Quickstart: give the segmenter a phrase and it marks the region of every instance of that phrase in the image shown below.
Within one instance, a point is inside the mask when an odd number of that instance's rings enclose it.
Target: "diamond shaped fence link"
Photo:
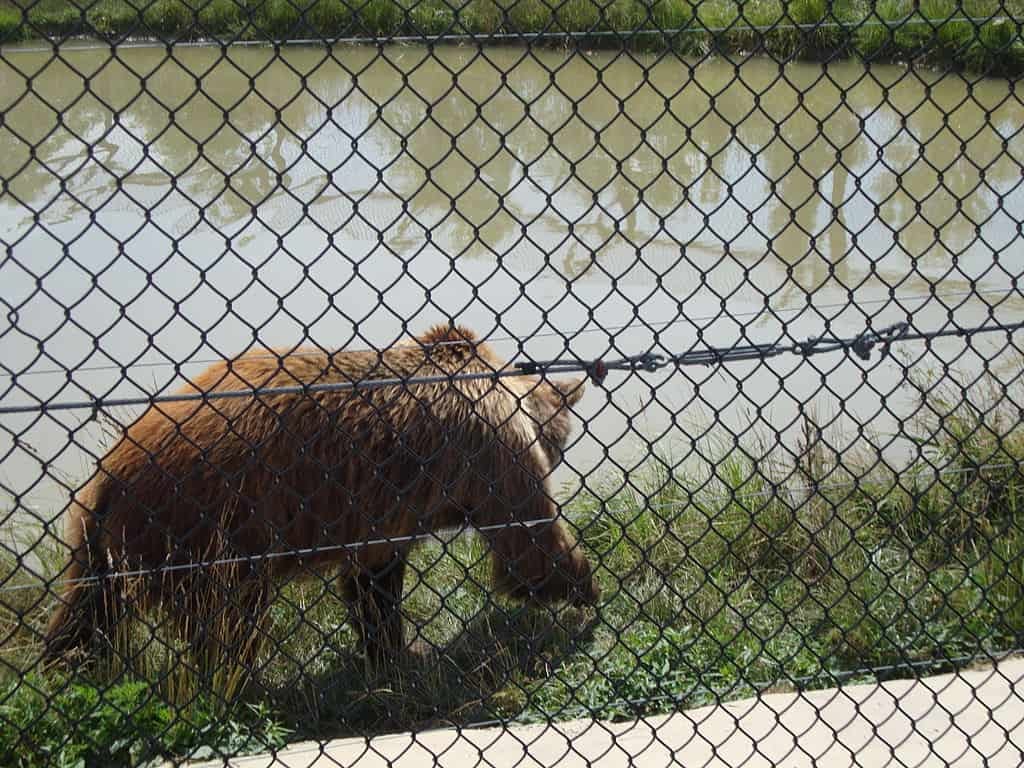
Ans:
[[[617,759],[652,765],[811,765],[841,755],[852,764],[1021,765],[1024,570],[1021,308],[1024,108],[1016,87],[1024,67],[1021,3],[615,0],[262,0],[0,0],[0,460],[0,766],[225,764],[261,752],[267,765],[488,764],[600,765]]]

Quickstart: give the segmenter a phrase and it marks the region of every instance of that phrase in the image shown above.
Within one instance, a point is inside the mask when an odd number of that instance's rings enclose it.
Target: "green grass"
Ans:
[[[49,764],[86,765],[105,749],[127,763],[157,756],[259,749],[293,738],[319,738],[502,719],[523,722],[582,716],[626,718],[749,695],[761,690],[811,688],[950,668],[970,657],[1021,648],[1024,623],[1024,430],[1019,421],[1020,394],[991,385],[982,409],[961,403],[958,385],[917,380],[922,399],[912,431],[920,457],[902,472],[891,471],[867,454],[834,455],[809,416],[801,443],[782,454],[756,442],[700,446],[710,461],[692,463],[654,455],[643,471],[608,477],[564,506],[597,568],[604,596],[597,609],[527,607],[491,596],[484,545],[475,536],[425,544],[416,549],[403,605],[409,631],[439,650],[429,664],[411,658],[380,672],[367,667],[354,650],[354,635],[342,604],[317,580],[286,585],[261,626],[239,629],[220,617],[215,636],[252,643],[256,662],[247,667],[236,648],[205,658],[190,650],[162,611],[127,624],[112,640],[126,661],[95,663],[69,677],[37,670],[38,635],[50,602],[43,589],[8,556],[2,564],[9,582],[33,588],[0,594],[0,764],[27,768]],[[37,553],[50,573],[59,561],[57,550]]]
[[[1024,70],[1024,40],[1019,23],[1024,19],[1024,0],[924,0],[916,6],[909,0],[836,0],[832,4],[822,0],[617,0],[461,0],[455,3],[442,0],[148,0],[139,4],[126,0],[0,0],[0,42],[81,34],[111,40],[138,37],[172,40],[246,40],[329,39],[371,36],[518,33],[576,33],[588,47],[626,44],[637,49],[659,50],[670,47],[684,54],[762,52],[781,58],[822,59],[855,55],[870,60],[923,59],[998,74],[1018,74]]]
[[[223,754],[242,754],[269,750],[285,745],[287,732],[271,718],[266,705],[243,704],[228,713],[203,701],[194,701],[185,714],[161,700],[147,683],[138,681],[104,685],[59,680],[54,677],[43,678],[32,675],[24,681],[0,687],[0,761],[10,768],[34,768],[38,766],[56,766],[60,768],[129,767],[163,764],[164,754],[187,755],[196,759],[213,758]]]

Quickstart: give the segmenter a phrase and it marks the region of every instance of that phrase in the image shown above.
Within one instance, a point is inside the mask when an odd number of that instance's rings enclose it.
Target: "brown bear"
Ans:
[[[594,605],[599,595],[589,563],[560,518],[547,483],[570,433],[569,408],[582,397],[584,379],[555,382],[536,376],[448,378],[450,374],[491,374],[508,365],[465,327],[443,325],[382,351],[259,350],[210,366],[180,393],[240,393],[232,396],[154,404],[126,430],[70,505],[65,534],[72,556],[61,576],[67,583],[45,634],[45,658],[53,659],[115,628],[125,599],[117,583],[125,571],[151,574],[139,596],[143,607],[190,589],[202,563],[225,558],[240,566],[237,583],[216,593],[250,616],[265,610],[268,579],[317,572],[318,566],[336,567],[365,651],[380,661],[403,649],[400,601],[407,556],[415,536],[467,524],[478,528],[490,543],[496,589],[514,597]],[[312,391],[251,393],[246,390],[351,383],[354,387]],[[437,377],[428,383],[359,386],[361,381]]]

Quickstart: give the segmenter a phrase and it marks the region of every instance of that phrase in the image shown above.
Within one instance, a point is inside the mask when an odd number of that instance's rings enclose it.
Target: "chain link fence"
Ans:
[[[996,1],[648,0],[264,0],[0,0],[0,491],[0,764],[19,767],[218,764],[265,752],[264,764],[601,764],[617,755],[649,765],[810,765],[825,759],[877,765],[1021,765],[1019,653],[1024,631],[1024,499],[1021,356],[1024,139],[1022,4]],[[923,708],[902,680],[946,675]],[[776,706],[768,727],[747,709],[722,706],[752,696]],[[885,714],[865,735],[848,732],[885,695]]]

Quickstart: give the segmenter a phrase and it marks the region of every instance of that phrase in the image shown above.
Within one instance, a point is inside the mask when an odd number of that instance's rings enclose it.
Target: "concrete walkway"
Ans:
[[[880,685],[858,685],[799,694],[776,694],[632,722],[612,724],[582,719],[548,726],[433,731],[377,737],[371,740],[346,738],[326,743],[298,743],[277,754],[234,759],[228,764],[237,768],[284,766],[291,768],[423,768],[436,765],[454,768],[611,768],[619,766],[709,768],[892,766],[923,768],[935,766],[975,766],[1019,768],[1024,764],[1024,659],[1017,658],[985,668],[911,681],[893,681]]]

